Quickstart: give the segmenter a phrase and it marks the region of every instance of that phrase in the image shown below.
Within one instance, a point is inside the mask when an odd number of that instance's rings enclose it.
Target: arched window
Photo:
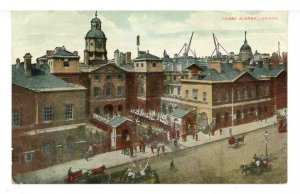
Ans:
[[[244,111],[244,118],[247,118],[248,116],[248,109],[245,108]]]
[[[244,91],[244,98],[247,99],[248,99],[248,88],[245,88]]]
[[[251,89],[251,97],[254,98],[256,97],[256,89],[257,88],[253,87]]]
[[[241,119],[241,114],[240,110],[237,110],[237,112],[236,119],[239,120]]]
[[[239,88],[236,92],[236,98],[237,100],[241,100],[241,90]]]
[[[268,85],[267,85],[265,89],[265,96],[269,96],[270,94],[270,89]]]

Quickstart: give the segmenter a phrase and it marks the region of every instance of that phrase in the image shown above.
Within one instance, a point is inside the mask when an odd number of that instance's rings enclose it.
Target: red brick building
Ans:
[[[20,63],[20,60],[17,60],[17,64],[12,66],[12,121],[13,175],[49,166],[74,159],[83,157],[86,149],[86,141],[85,128],[86,124],[85,109],[85,88],[78,85],[68,83],[60,79],[55,76],[35,67],[31,63],[31,56],[28,52],[24,57],[24,63]]]

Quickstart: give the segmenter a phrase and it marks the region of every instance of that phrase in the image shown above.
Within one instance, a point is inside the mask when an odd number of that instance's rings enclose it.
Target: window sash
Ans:
[[[45,107],[44,110],[44,120],[45,122],[50,121],[52,121],[53,117],[52,119],[53,115],[52,110],[52,107]]]
[[[65,118],[68,119],[73,119],[73,105],[71,104],[67,104],[66,107],[65,114]]]
[[[12,122],[13,126],[19,126],[20,124],[20,112],[16,110],[13,110],[12,113]]]
[[[117,91],[118,96],[122,96],[123,90],[122,91],[122,86],[118,86]]]
[[[202,99],[203,101],[207,101],[207,93],[204,91],[202,94]]]
[[[100,96],[100,88],[98,87],[94,87],[94,97],[97,98]]]

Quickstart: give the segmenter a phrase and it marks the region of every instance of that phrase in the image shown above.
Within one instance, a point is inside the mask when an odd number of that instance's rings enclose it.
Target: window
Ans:
[[[225,97],[225,101],[228,101],[229,99],[229,94],[227,90],[225,93],[224,99]]]
[[[64,67],[69,67],[69,63],[68,59],[64,59],[64,64],[63,62]]]
[[[107,88],[106,89],[106,96],[111,96],[112,95],[112,91],[111,87]]]
[[[206,91],[203,91],[202,95],[203,99],[203,101],[207,101],[207,95]]]
[[[229,112],[225,112],[224,119],[226,122],[229,121]]]
[[[20,112],[17,110],[12,110],[12,125],[15,126],[19,126],[20,124]]]
[[[221,116],[220,118],[220,113],[217,113],[216,116],[216,124],[219,124],[221,119],[220,120]]]
[[[141,63],[141,67],[143,67],[143,63]]]
[[[185,98],[188,98],[189,96],[189,91],[187,90],[185,90]]]
[[[95,98],[99,98],[100,94],[100,88],[98,87],[94,87],[94,96]]]
[[[248,114],[248,110],[246,109],[244,109],[244,118],[247,118]]]
[[[99,81],[100,80],[100,76],[99,75],[95,75],[94,77],[95,81]]]
[[[156,67],[156,63],[154,63],[152,65],[154,69]]]
[[[118,79],[121,80],[123,79],[123,75],[122,74],[118,74]]]
[[[112,79],[112,75],[107,75],[106,78],[106,80],[111,80]]]
[[[258,88],[258,95],[259,97],[262,96],[263,92],[263,90],[261,86]]]
[[[73,119],[73,105],[72,104],[67,104],[66,106],[65,113],[65,117],[68,121],[68,119]]]
[[[173,80],[176,80],[176,76],[173,76]]]
[[[118,96],[122,96],[123,90],[122,89],[123,87],[122,86],[118,86],[117,89],[117,94]]]
[[[216,94],[216,100],[217,102],[221,102],[221,95],[218,91]]]
[[[72,152],[75,148],[75,142],[71,141],[70,141],[68,142],[67,143],[67,151]]]
[[[44,120],[45,122],[49,122],[52,121],[53,117],[52,119],[53,113],[52,112],[52,108],[50,105],[49,107],[45,107],[44,110]]]
[[[270,89],[268,85],[267,85],[265,89],[265,96],[269,96],[270,94]]]
[[[145,95],[144,87],[142,85],[140,88],[140,95]]]
[[[50,143],[46,143],[45,145],[44,143],[43,151],[44,155],[48,156],[52,155],[52,145]]]
[[[241,100],[241,91],[239,90],[237,90],[236,94],[236,98],[237,100]]]
[[[244,98],[247,99],[248,99],[248,89],[246,87],[244,90]]]
[[[254,86],[251,90],[251,97],[254,98],[256,97],[256,88]]]
[[[27,153],[24,154],[25,160],[25,162],[31,162],[33,158],[33,153],[31,152]]]
[[[198,99],[198,90],[197,89],[193,89],[193,99],[196,100]]]
[[[136,67],[139,67],[139,65],[140,64],[136,63]]]
[[[250,111],[250,115],[253,116],[256,114],[254,107],[251,107]]]
[[[268,113],[268,107],[266,105],[264,108],[265,113]]]
[[[237,110],[237,112],[236,119],[239,120],[241,119],[241,114],[240,110]]]

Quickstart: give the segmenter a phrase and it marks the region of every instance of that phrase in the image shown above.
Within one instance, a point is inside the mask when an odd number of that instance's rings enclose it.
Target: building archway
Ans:
[[[118,112],[121,113],[123,112],[123,108],[122,105],[118,105]]]
[[[109,104],[105,105],[103,109],[104,111],[103,110],[105,116],[106,115],[112,116],[113,114],[113,109],[114,111],[113,105]]]

